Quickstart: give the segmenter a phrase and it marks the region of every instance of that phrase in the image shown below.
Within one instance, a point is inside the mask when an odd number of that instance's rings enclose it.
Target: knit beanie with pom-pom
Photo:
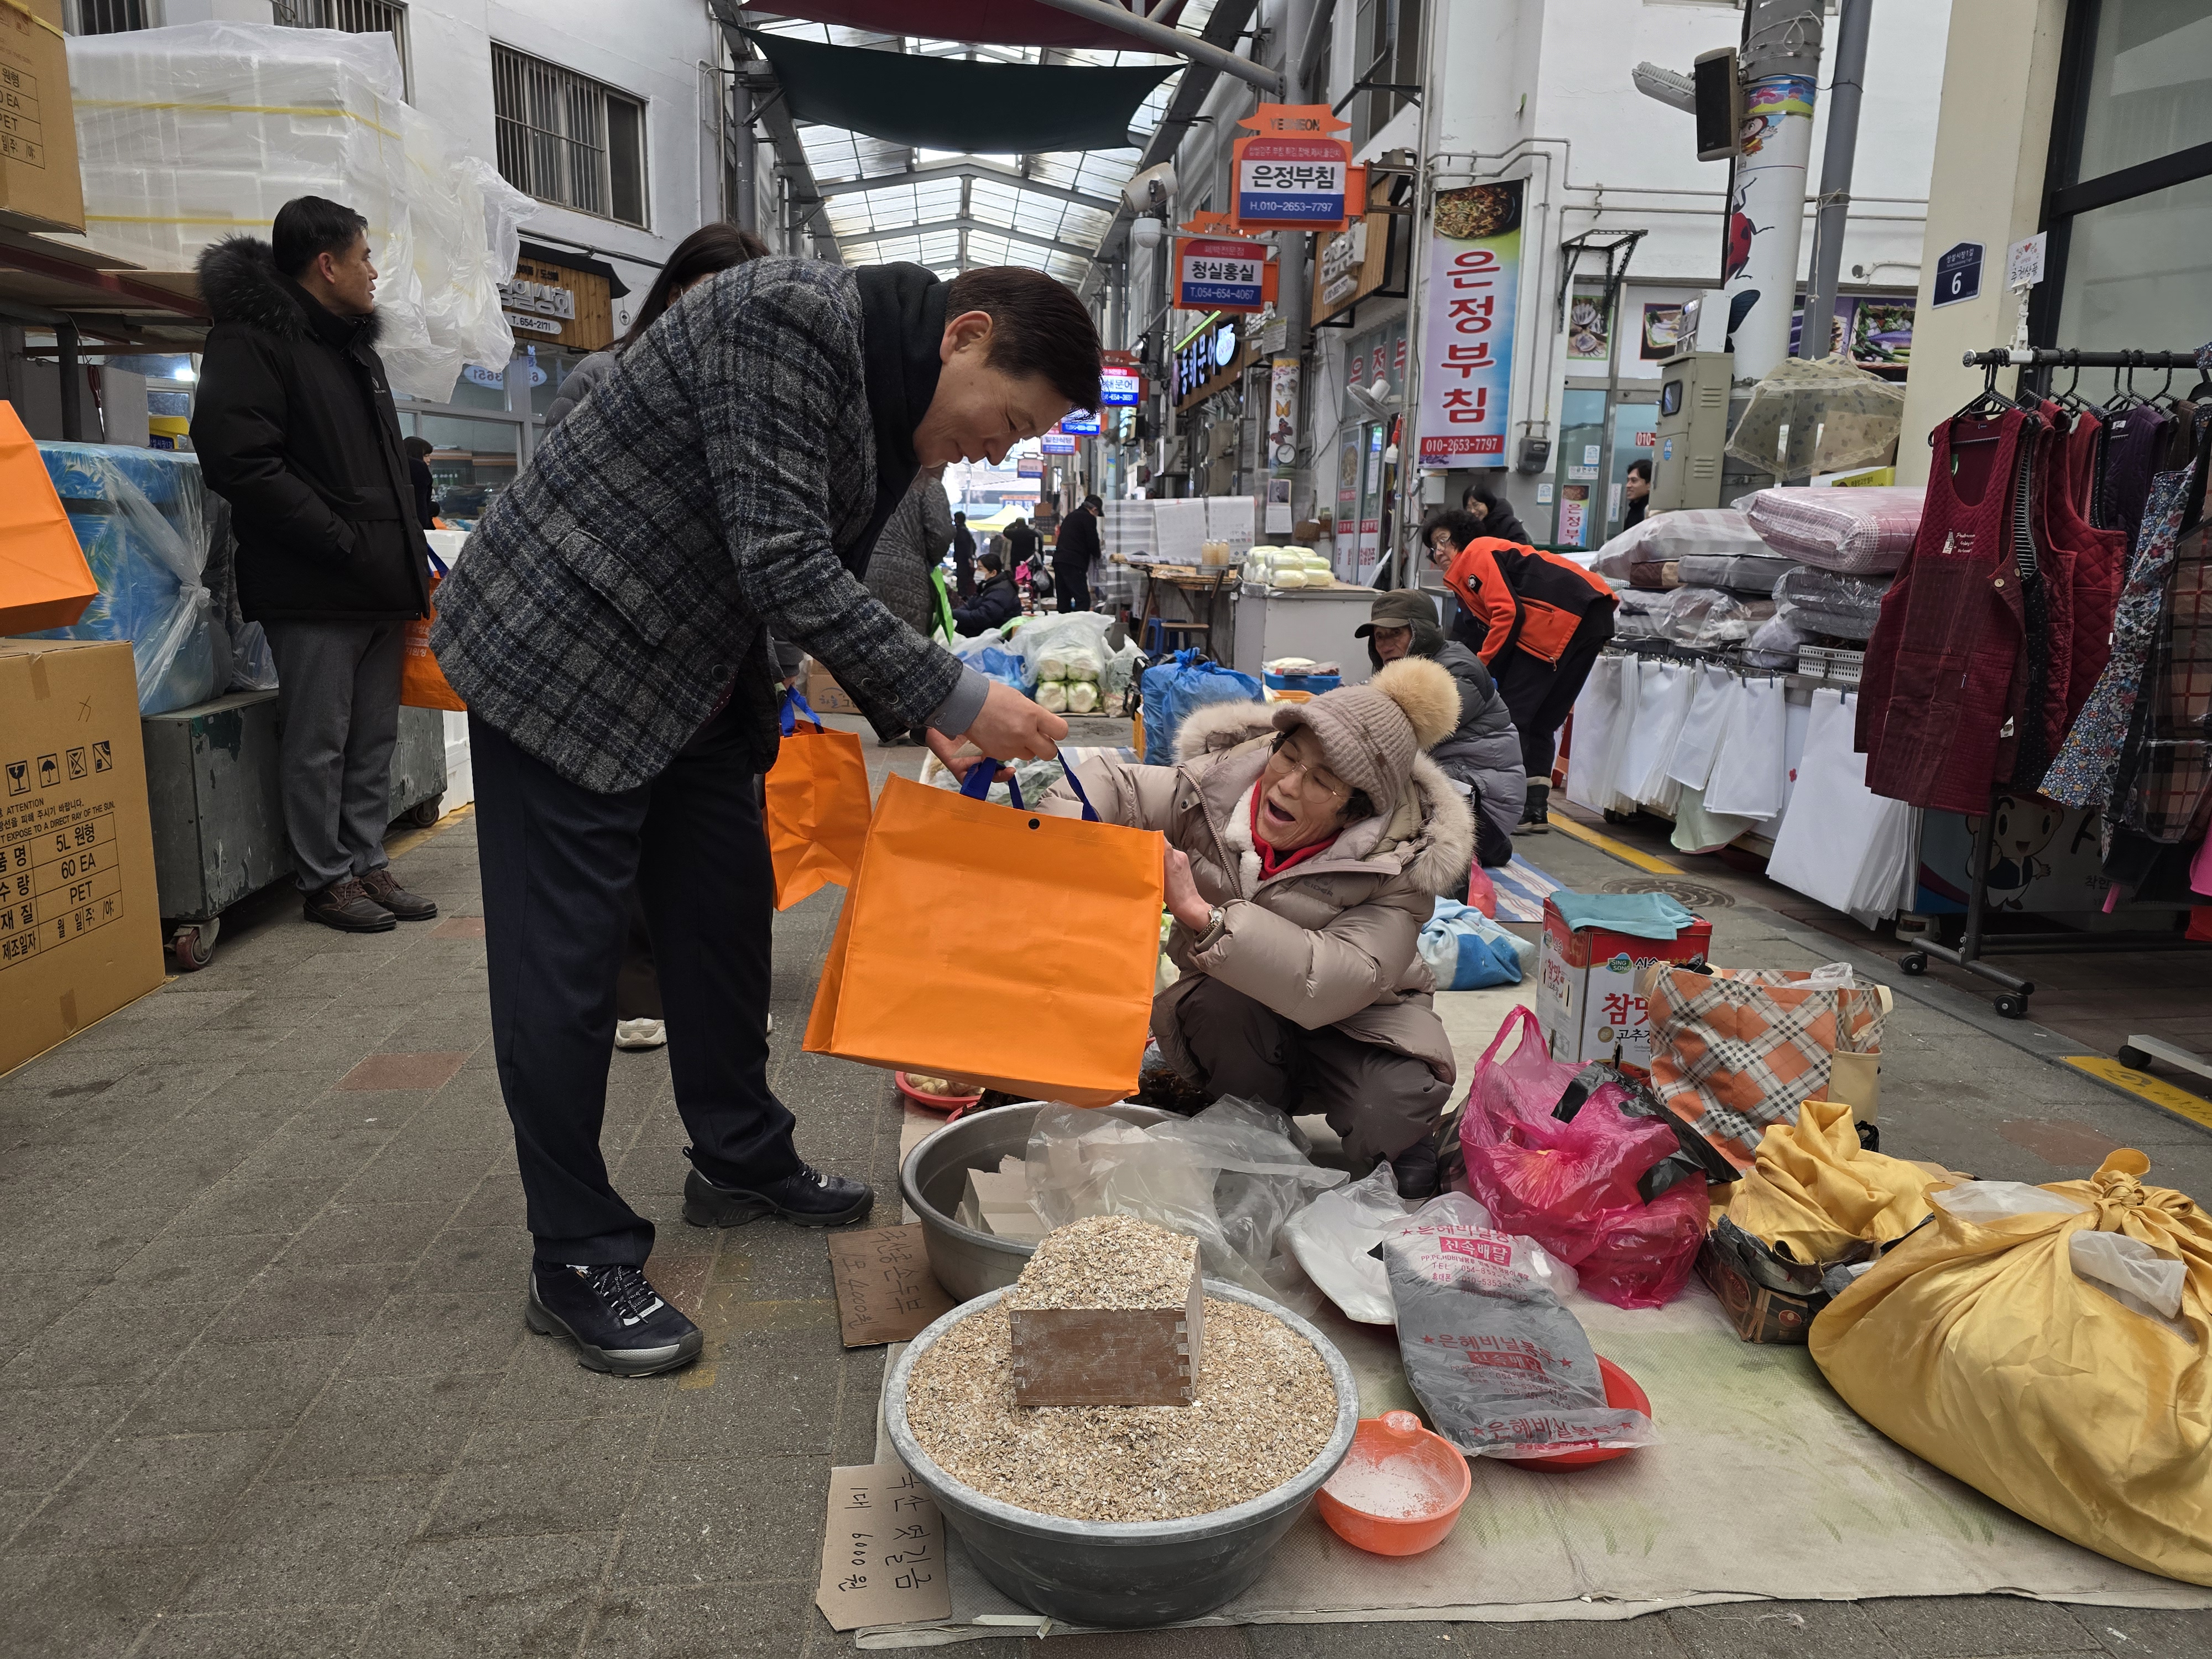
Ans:
[[[1457,728],[1462,706],[1457,683],[1449,670],[1427,658],[1408,657],[1388,663],[1366,684],[1340,687],[1307,702],[1279,704],[1273,717],[1274,726],[1285,732],[1301,725],[1310,728],[1321,742],[1327,767],[1346,784],[1365,793],[1378,811],[1389,811],[1405,793],[1416,755],[1431,748]]]

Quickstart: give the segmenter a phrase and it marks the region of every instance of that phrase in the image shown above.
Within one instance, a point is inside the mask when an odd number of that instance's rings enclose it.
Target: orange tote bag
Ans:
[[[401,702],[403,706],[465,712],[466,704],[449,684],[431,649],[428,636],[437,617],[434,595],[447,571],[446,564],[434,553],[428,555],[433,568],[427,584],[431,599],[424,618],[407,623],[403,671]]]
[[[1121,1100],[1134,1091],[1148,1034],[1162,902],[1162,839],[1158,833],[1003,807],[895,776],[887,781],[869,827],[860,869],[846,901],[806,1030],[805,1048],[873,1065],[973,1078],[1015,1096],[1094,1107]],[[973,769],[966,788],[988,789],[994,762]]]
[[[783,734],[776,761],[766,777],[764,820],[773,861],[778,910],[787,909],[828,884],[851,886],[860,866],[872,805],[860,739],[852,733],[828,731],[801,695],[787,690],[780,717]],[[802,715],[811,729],[798,725]]]
[[[0,636],[72,626],[100,591],[40,453],[10,404],[0,400]]]

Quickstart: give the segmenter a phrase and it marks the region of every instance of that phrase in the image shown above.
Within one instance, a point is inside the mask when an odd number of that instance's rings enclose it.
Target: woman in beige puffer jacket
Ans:
[[[1473,823],[1463,799],[1423,750],[1456,728],[1460,698],[1449,672],[1425,658],[1391,662],[1368,684],[1340,688],[1304,704],[1214,704],[1182,721],[1173,768],[1091,759],[1076,775],[1103,820],[1164,832],[1168,845],[1167,908],[1177,917],[1166,948],[1182,976],[1155,999],[1152,1029],[1168,1065],[1205,1093],[1262,1100],[1287,1113],[1325,1113],[1357,1171],[1389,1158],[1407,1196],[1432,1194],[1436,1185],[1435,1131],[1456,1074],[1450,1046],[1431,1001],[1435,984],[1414,947],[1437,896],[1464,881],[1474,848]],[[1048,795],[1043,810],[1073,816],[1082,806],[1065,782]]]

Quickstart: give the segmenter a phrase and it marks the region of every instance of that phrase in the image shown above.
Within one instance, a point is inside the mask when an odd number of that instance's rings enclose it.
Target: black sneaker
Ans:
[[[1513,833],[1516,835],[1548,833],[1548,806],[1549,784],[1531,780],[1528,783],[1526,804],[1521,821],[1516,825]]]
[[[543,1334],[565,1336],[576,1345],[582,1367],[626,1377],[650,1376],[678,1369],[696,1360],[703,1348],[703,1334],[684,1316],[660,1297],[639,1267],[627,1265],[579,1266],[534,1263],[525,1316],[531,1329]]]
[[[1390,1159],[1400,1197],[1406,1200],[1425,1200],[1437,1195],[1440,1189],[1439,1153],[1434,1138],[1425,1136]]]
[[[700,1227],[737,1227],[774,1212],[796,1225],[822,1227],[839,1226],[865,1217],[872,1206],[873,1193],[866,1184],[847,1177],[818,1172],[803,1163],[792,1175],[756,1188],[724,1187],[709,1180],[695,1168],[687,1175],[683,1215],[687,1223]]]

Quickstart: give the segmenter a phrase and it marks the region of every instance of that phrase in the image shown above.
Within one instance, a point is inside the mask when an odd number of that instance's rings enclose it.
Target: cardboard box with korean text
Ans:
[[[818,714],[855,714],[860,712],[857,703],[839,684],[830,671],[819,662],[809,657],[804,693],[811,707]]]
[[[62,0],[9,0],[0,6],[0,226],[31,232],[83,232],[85,218],[66,52]]]
[[[1672,941],[1633,937],[1599,927],[1570,928],[1554,904],[1547,899],[1540,952],[1536,1012],[1551,1056],[1559,1061],[1578,1065],[1597,1061],[1616,1062],[1645,1073],[1651,1065],[1647,1003],[1638,989],[1638,975],[1654,961],[1695,965],[1707,961],[1711,925],[1701,916],[1685,925]]]
[[[162,983],[163,962],[135,670],[131,646],[120,642],[0,640],[0,1073],[19,1065]]]

